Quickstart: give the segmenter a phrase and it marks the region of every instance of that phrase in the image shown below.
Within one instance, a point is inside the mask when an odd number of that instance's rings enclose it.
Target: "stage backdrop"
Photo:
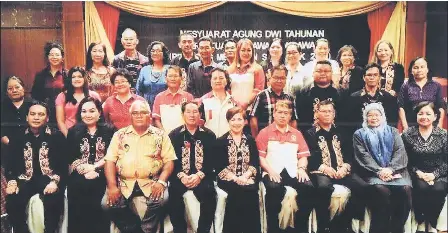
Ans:
[[[120,40],[122,31],[128,27],[133,29],[137,32],[140,42],[137,49],[145,55],[147,47],[152,41],[159,40],[164,42],[168,47],[171,53],[170,58],[181,55],[177,44],[179,33],[186,31],[191,32],[198,39],[203,36],[209,36],[215,41],[215,61],[224,61],[224,39],[231,38],[237,40],[241,38],[250,38],[254,43],[256,60],[260,62],[266,59],[270,40],[277,37],[282,38],[287,42],[294,41],[300,44],[304,53],[302,64],[312,59],[316,39],[325,37],[330,40],[331,57],[335,59],[339,48],[346,44],[351,44],[358,50],[359,64],[364,65],[368,60],[370,40],[370,34],[366,14],[346,17],[323,19],[294,16],[276,12],[263,8],[248,2],[229,2],[221,6],[212,9],[200,14],[183,18],[168,19],[148,18],[134,15],[121,11],[115,51],[117,53],[123,50]]]

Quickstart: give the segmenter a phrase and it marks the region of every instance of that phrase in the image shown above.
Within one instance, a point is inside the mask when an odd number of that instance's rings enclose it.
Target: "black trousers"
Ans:
[[[309,216],[313,208],[312,198],[313,200],[313,190],[314,188],[311,181],[300,183],[297,178],[291,178],[285,169],[279,174],[282,178],[281,182],[277,183],[270,180],[269,175],[264,176],[263,180],[266,190],[266,207],[267,221],[268,233],[275,233],[280,232],[278,215],[281,209],[281,203],[286,192],[285,186],[289,186],[293,188],[298,192],[297,201],[299,208],[295,217],[295,227],[300,232],[307,231]]]
[[[68,233],[109,233],[110,229],[110,221],[106,216],[101,206],[101,201],[104,195],[106,186],[106,182],[103,172],[97,179],[86,179],[83,175],[79,175],[75,170],[70,176],[67,188],[68,206]]]
[[[200,184],[196,187],[192,189],[195,196],[200,203],[200,215],[198,225],[197,233],[209,233],[212,224],[214,219],[217,202],[216,191],[212,180],[202,180]],[[169,202],[169,213],[173,228],[174,233],[187,233],[187,225],[185,219],[185,206],[183,198],[183,194],[189,190],[180,180],[176,178],[170,182],[169,191],[170,195]]]
[[[368,188],[368,192],[370,201],[367,203],[371,211],[371,216],[370,233],[383,233],[387,232],[396,233],[403,233],[404,229],[404,225],[410,212],[411,206],[411,186],[383,185],[370,185]]]
[[[250,185],[241,186],[234,182],[228,181],[218,180],[218,186],[228,194],[226,202],[226,206],[224,220],[224,233],[260,233],[261,230],[259,203],[258,188],[258,182]]]
[[[43,194],[44,189],[51,181],[49,177],[45,176],[33,177],[30,181],[18,181],[18,186],[19,190],[18,194],[11,194],[6,196],[6,208],[11,220],[11,222],[14,228],[14,232],[19,233],[27,233],[29,232],[26,220],[26,208],[30,198],[36,194],[38,194],[43,203],[44,209],[44,217],[45,233],[55,233],[58,228],[60,219],[64,204],[64,190],[58,189],[57,192],[50,194]]]
[[[445,202],[445,198],[447,194],[447,182],[441,181],[437,181],[432,185],[430,185],[426,182],[416,177],[413,177],[413,206],[416,219],[419,224],[426,220],[433,226],[436,226],[438,218]]]
[[[314,200],[317,218],[318,227],[319,231],[330,227],[330,212],[329,208],[332,194],[334,190],[333,184],[337,184],[342,185],[350,189],[351,195],[344,212],[340,215],[335,217],[332,222],[331,229],[337,232],[342,231],[350,227],[352,218],[361,219],[364,217],[365,205],[365,201],[363,199],[368,184],[356,174],[351,174],[341,179],[334,179],[322,174],[311,174],[310,177],[315,187],[315,200]]]

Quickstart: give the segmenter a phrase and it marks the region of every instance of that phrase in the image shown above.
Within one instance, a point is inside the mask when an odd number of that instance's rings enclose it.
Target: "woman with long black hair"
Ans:
[[[102,109],[100,100],[91,97],[87,97],[80,102],[76,116],[78,124],[68,130],[67,142],[68,146],[67,153],[70,173],[67,190],[68,195],[69,229],[69,233],[104,233],[109,232],[110,221],[105,216],[100,204],[105,191],[106,183],[103,168],[105,163],[104,157],[114,132],[113,128],[105,124],[102,115]]]

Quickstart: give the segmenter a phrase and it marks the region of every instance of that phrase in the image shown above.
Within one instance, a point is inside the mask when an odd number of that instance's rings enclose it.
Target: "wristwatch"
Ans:
[[[166,188],[168,186],[167,182],[166,182],[162,180],[159,180],[156,182],[161,184]]]

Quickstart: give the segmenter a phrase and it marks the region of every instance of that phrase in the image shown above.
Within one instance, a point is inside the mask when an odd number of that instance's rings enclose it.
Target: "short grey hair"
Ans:
[[[138,105],[143,105],[151,114],[151,110],[149,105],[147,101],[139,100],[135,100],[131,105],[129,109],[129,113],[131,113],[133,108]]]

